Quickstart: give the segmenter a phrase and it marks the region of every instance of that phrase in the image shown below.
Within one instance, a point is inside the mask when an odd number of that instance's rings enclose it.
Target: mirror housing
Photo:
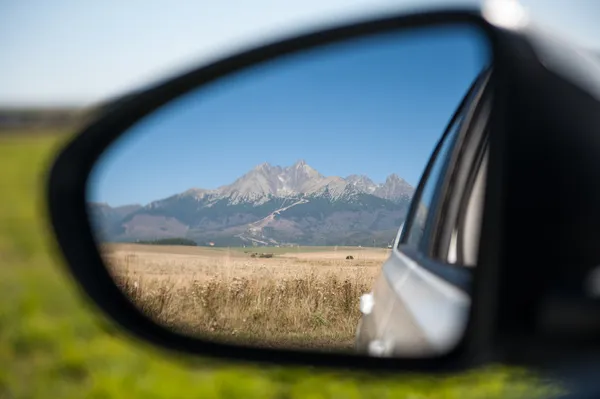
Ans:
[[[368,369],[389,369],[419,371],[449,371],[477,365],[489,358],[485,346],[490,340],[482,337],[480,331],[486,334],[486,330],[477,326],[488,321],[479,317],[472,317],[463,340],[450,353],[429,358],[386,359],[342,354],[314,353],[292,350],[261,349],[213,342],[181,335],[151,321],[138,310],[115,285],[105,268],[91,232],[86,204],[86,182],[95,162],[107,147],[137,121],[165,104],[192,90],[233,73],[276,58],[328,44],[378,33],[406,31],[446,25],[461,24],[474,26],[490,40],[493,59],[496,52],[496,29],[483,18],[477,10],[451,10],[394,16],[327,29],[284,40],[242,53],[197,69],[104,106],[99,118],[88,126],[69,143],[54,163],[50,175],[48,193],[51,221],[69,270],[85,293],[112,319],[133,335],[161,347],[185,353],[231,359],[317,366]],[[476,287],[477,292],[487,295],[489,290]],[[367,305],[363,296],[360,308],[365,312]],[[471,312],[486,313],[476,305]]]
[[[69,271],[86,295],[108,316],[131,334],[155,345],[182,353],[237,360],[285,364],[377,370],[401,370],[415,372],[449,372],[477,366],[490,361],[536,361],[521,358],[528,347],[537,341],[522,317],[512,323],[507,315],[520,310],[519,295],[503,304],[502,299],[511,294],[510,283],[515,271],[509,268],[501,270],[506,258],[504,219],[510,210],[505,200],[507,191],[506,171],[511,148],[509,144],[518,130],[509,98],[514,100],[518,84],[527,87],[522,78],[542,68],[523,26],[508,26],[489,17],[490,10],[484,18],[479,11],[468,9],[404,14],[345,25],[302,35],[263,46],[199,68],[121,99],[103,109],[97,120],[89,125],[69,143],[53,164],[48,181],[48,201],[51,223]],[[155,323],[141,313],[116,286],[104,265],[92,233],[86,202],[86,183],[96,161],[110,145],[139,120],[162,106],[192,90],[247,68],[290,54],[333,43],[378,33],[426,28],[453,24],[465,24],[477,27],[489,40],[492,55],[493,75],[490,81],[493,107],[489,118],[490,145],[480,245],[471,301],[470,315],[465,335],[452,351],[443,355],[425,358],[381,358],[329,353],[314,353],[292,350],[262,349],[212,342],[179,334]],[[368,313],[369,295],[361,297],[361,310]],[[399,241],[401,229],[394,242]]]

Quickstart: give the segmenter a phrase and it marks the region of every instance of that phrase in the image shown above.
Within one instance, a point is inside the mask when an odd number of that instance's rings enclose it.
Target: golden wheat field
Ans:
[[[259,257],[269,249],[215,248],[126,244],[107,244],[102,247],[103,257],[118,284],[142,311],[161,324],[187,334],[254,345],[326,350],[348,350],[352,348],[356,326],[359,319],[358,297],[369,290],[384,261],[389,255],[389,250],[376,248],[272,248],[277,251],[269,258]]]

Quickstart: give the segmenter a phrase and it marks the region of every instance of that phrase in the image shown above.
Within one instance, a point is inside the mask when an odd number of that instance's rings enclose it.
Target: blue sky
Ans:
[[[216,1],[127,0],[82,1],[78,0],[0,1],[0,48],[3,52],[0,67],[0,105],[32,105],[91,104],[195,65],[278,36],[349,19],[414,7],[480,4],[479,0],[223,0]],[[596,0],[520,0],[535,19],[585,46],[600,48],[600,26],[597,22],[600,11],[600,2]]]
[[[489,60],[487,43],[477,30],[466,27],[453,27],[409,34],[388,34],[344,43],[287,58],[224,80],[210,87],[195,91],[142,121],[107,154],[90,184],[94,200],[111,204],[145,203],[196,187],[213,188],[230,183],[254,166],[264,162],[286,166],[301,158],[325,175],[365,174],[382,183],[389,174],[396,173],[415,186],[434,146],[469,86]]]

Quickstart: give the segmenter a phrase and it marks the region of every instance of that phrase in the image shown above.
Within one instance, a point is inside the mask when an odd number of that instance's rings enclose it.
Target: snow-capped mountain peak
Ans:
[[[364,192],[371,194],[377,189],[378,185],[373,182],[368,176],[362,175],[358,175],[354,174],[347,177],[346,180],[349,184],[351,184],[358,189]]]
[[[231,203],[248,202],[262,203],[266,198],[277,197],[300,197],[306,195],[319,195],[325,193],[332,198],[338,197],[342,195],[347,196],[351,193],[365,193],[393,201],[410,198],[414,190],[407,182],[396,174],[389,175],[384,183],[378,184],[365,175],[352,174],[344,178],[336,176],[324,176],[301,158],[291,165],[286,167],[275,165],[266,162],[259,164],[230,184],[222,186],[215,190],[207,190],[196,188],[188,190],[179,195],[192,196],[199,200],[207,196],[229,198]]]

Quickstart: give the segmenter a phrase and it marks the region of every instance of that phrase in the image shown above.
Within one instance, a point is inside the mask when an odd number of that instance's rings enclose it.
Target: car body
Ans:
[[[488,106],[485,87],[491,72],[485,71],[476,79],[437,145],[413,198],[407,220],[399,229],[390,255],[383,265],[371,292],[361,297],[360,307],[362,316],[357,329],[356,351],[373,356],[419,356],[445,353],[458,342],[464,332],[469,313],[472,270],[476,262],[486,167],[486,142],[485,125]],[[461,199],[459,206],[451,210],[443,195],[458,195]],[[449,240],[436,233],[443,230],[440,224],[451,224],[453,232]],[[458,182],[457,175],[467,177]],[[474,151],[461,151],[468,146]]]

